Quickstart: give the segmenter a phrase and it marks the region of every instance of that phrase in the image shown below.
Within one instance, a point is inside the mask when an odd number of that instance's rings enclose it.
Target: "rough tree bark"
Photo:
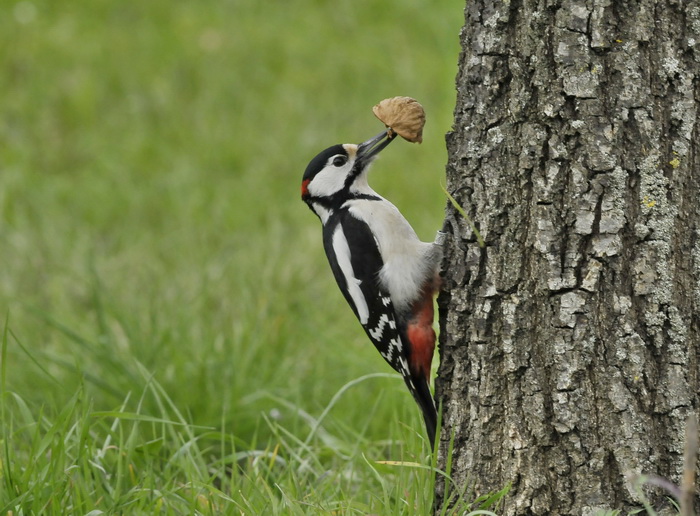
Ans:
[[[448,189],[469,213],[486,241],[485,249],[478,247],[467,222],[450,210],[452,237],[446,247],[444,286],[439,299],[441,363],[436,383],[438,400],[444,405],[439,463],[445,468],[450,438],[454,434],[451,474],[460,488],[470,485],[478,495],[512,485],[503,514],[595,514],[598,510],[639,508],[640,502],[631,474],[657,474],[678,483],[682,475],[685,419],[700,407],[700,0],[468,0],[457,84],[458,96],[453,130],[448,136]],[[666,505],[665,492],[646,490],[653,505]],[[445,500],[445,483],[437,487],[438,508]]]

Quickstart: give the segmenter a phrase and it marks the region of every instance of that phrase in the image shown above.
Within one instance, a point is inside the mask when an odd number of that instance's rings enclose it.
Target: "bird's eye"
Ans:
[[[347,163],[347,157],[343,156],[337,156],[333,159],[332,164],[337,167],[341,167]]]

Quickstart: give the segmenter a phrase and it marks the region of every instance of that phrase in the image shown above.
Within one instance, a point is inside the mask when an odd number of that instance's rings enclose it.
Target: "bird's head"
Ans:
[[[333,199],[341,199],[349,196],[353,193],[362,193],[361,189],[366,185],[363,174],[379,152],[387,146],[395,136],[385,131],[361,144],[338,144],[326,149],[313,158],[307,167],[303,176],[301,188],[302,199],[309,205],[313,203],[327,204]]]

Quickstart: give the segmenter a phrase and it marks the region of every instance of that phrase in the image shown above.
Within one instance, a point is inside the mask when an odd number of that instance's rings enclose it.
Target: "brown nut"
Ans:
[[[425,113],[421,104],[411,97],[399,96],[383,100],[373,107],[373,112],[375,116],[394,132],[410,142],[422,143],[422,132],[425,122]]]

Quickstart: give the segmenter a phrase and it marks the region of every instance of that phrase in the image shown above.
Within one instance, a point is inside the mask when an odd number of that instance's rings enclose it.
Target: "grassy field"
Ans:
[[[77,3],[63,0],[11,0],[0,4],[0,313],[2,318],[0,514],[428,514],[434,473],[418,410],[402,384],[370,345],[335,286],[322,251],[319,222],[299,199],[300,178],[309,159],[330,144],[362,141],[382,130],[370,107],[386,96],[411,95],[423,103],[429,116],[422,146],[400,142],[391,146],[374,167],[374,187],[396,203],[426,241],[440,228],[445,202],[441,189],[446,159],[443,137],[451,123],[463,1],[417,2],[295,0],[271,4],[252,0],[119,2],[110,0]]]

